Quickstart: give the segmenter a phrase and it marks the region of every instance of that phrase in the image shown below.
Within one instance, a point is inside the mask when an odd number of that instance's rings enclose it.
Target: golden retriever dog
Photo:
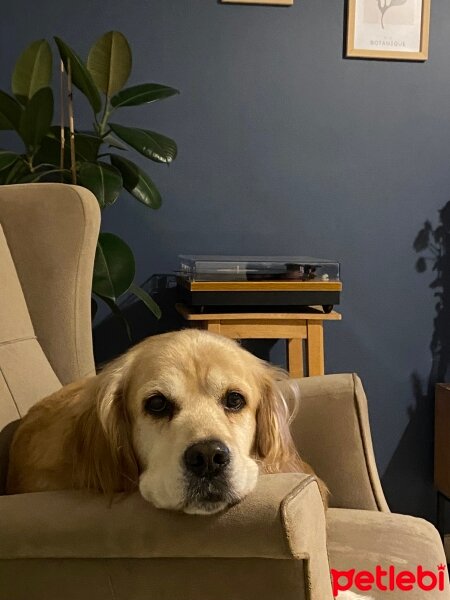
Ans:
[[[139,488],[142,497],[159,508],[178,510],[193,514],[211,514],[237,503],[255,488],[259,471],[270,473],[294,471],[312,473],[311,469],[297,454],[289,429],[290,410],[275,383],[284,373],[252,355],[232,340],[200,330],[184,330],[148,338],[111,363],[98,375],[70,384],[33,406],[18,427],[11,446],[7,488],[8,494],[73,488],[96,490],[108,495]],[[326,499],[326,487],[320,482],[322,495]]]

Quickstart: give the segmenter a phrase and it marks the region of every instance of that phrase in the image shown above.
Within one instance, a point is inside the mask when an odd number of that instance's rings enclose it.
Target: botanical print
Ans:
[[[381,51],[419,52],[421,41],[422,0],[355,0],[355,24],[354,49]]]
[[[363,15],[363,22],[367,24],[376,24],[383,30],[387,27],[394,25],[413,25],[414,21],[414,0],[364,0]]]
[[[381,26],[384,30],[384,15],[390,8],[403,5],[407,3],[407,0],[376,0],[379,10],[381,14]]]

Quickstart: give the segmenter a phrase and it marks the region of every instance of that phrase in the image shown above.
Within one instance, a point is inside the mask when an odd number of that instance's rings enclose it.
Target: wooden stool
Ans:
[[[203,329],[235,339],[287,339],[288,370],[291,377],[304,377],[303,339],[306,346],[306,375],[311,376],[324,374],[324,356],[323,321],[334,320],[341,320],[341,315],[334,311],[327,314],[312,308],[310,312],[298,313],[200,313],[182,304],[177,304],[175,309],[194,327]]]

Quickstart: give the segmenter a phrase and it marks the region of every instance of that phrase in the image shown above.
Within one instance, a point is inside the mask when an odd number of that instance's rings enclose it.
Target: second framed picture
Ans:
[[[428,57],[429,28],[430,18],[430,0],[348,0],[347,47],[346,56],[351,57],[425,61]]]

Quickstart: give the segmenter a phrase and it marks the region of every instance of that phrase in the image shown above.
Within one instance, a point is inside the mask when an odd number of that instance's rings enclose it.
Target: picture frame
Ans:
[[[284,6],[292,6],[295,0],[221,0],[223,4],[224,3],[235,4],[252,4],[263,5]]]
[[[428,59],[430,11],[431,0],[348,0],[346,57],[417,61],[424,61]]]

